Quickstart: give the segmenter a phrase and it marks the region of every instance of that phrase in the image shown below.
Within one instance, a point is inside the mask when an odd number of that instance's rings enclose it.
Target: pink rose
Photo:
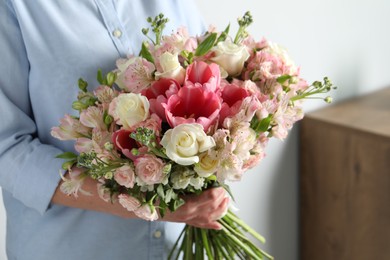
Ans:
[[[127,188],[132,188],[134,187],[135,177],[134,171],[132,167],[129,165],[125,165],[121,167],[116,169],[114,173],[114,179],[118,184]]]
[[[102,200],[106,202],[111,202],[109,201],[115,200],[115,197],[111,196],[111,192],[110,192],[109,188],[105,187],[103,183],[99,182],[97,185],[97,191],[99,196]]]
[[[155,184],[162,183],[163,179],[164,179],[165,175],[163,171],[164,163],[162,160],[154,156],[149,154],[145,154],[145,155],[138,157],[134,162],[135,166],[135,170],[138,177],[138,180],[142,186],[144,184],[148,185],[151,185]]]
[[[171,79],[162,78],[156,81],[148,88],[141,93],[148,98],[150,104],[150,108],[151,112],[155,113],[164,121],[166,121],[165,111],[161,104],[166,102],[168,98],[179,91],[180,86],[175,80]]]
[[[150,206],[149,204],[144,204],[136,210],[134,212],[137,216],[145,220],[152,221],[156,220],[158,219],[158,215],[156,209],[155,210],[154,206]]]
[[[118,200],[121,205],[129,211],[132,212],[138,209],[141,205],[141,204],[138,199],[127,194],[121,194],[119,195],[118,196]]]
[[[208,91],[201,87],[187,86],[183,86],[176,95],[171,96],[166,104],[162,104],[165,109],[165,111],[169,125],[173,127],[186,123],[197,123],[203,126],[205,132],[215,123],[219,114],[221,107],[221,101],[218,95],[214,92]]]
[[[162,121],[160,117],[155,114],[151,114],[150,118],[138,124],[134,127],[134,131],[135,130],[139,127],[147,128],[148,129],[152,130],[156,137],[157,137],[160,135],[161,129],[161,125]]]

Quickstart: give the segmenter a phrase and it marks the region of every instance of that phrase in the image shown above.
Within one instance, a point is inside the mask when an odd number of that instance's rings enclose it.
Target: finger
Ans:
[[[225,197],[221,204],[218,207],[212,214],[211,217],[214,220],[218,220],[224,217],[226,214],[227,213],[230,200],[230,198],[229,197]]]
[[[223,188],[219,187],[218,188],[214,188],[206,190],[199,195],[190,197],[189,200],[194,201],[196,201],[197,206],[202,206],[206,204],[210,205],[211,202],[215,202],[218,204],[222,201],[226,194],[226,192]]]

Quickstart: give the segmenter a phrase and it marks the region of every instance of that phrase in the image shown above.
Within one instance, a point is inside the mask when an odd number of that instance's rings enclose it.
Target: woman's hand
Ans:
[[[182,198],[185,200],[185,204],[180,207],[174,212],[169,212],[160,220],[167,221],[176,222],[180,222],[188,224],[197,227],[211,229],[222,229],[221,225],[216,221],[225,215],[228,209],[229,199],[226,195],[226,191],[222,188],[213,188],[204,191],[199,195],[188,195]]]

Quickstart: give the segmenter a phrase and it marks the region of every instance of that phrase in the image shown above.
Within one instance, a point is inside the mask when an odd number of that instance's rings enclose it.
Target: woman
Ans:
[[[192,2],[176,0],[82,0],[50,0],[23,1],[19,0],[0,0],[0,123],[0,180],[7,217],[7,253],[9,260],[35,259],[39,260],[50,259],[164,259],[182,227],[170,222],[181,222],[200,227],[218,229],[220,225],[215,221],[226,209],[228,202],[222,189],[212,189],[199,196],[185,197],[187,203],[176,212],[167,214],[165,221],[149,222],[139,219],[116,203],[106,203],[96,196],[96,181],[88,179],[83,187],[95,196],[68,197],[58,190],[61,181],[58,172],[63,162],[59,159],[54,159],[57,154],[73,149],[73,144],[56,140],[50,134],[50,130],[65,113],[74,113],[70,107],[71,102],[76,99],[77,91],[76,83],[79,76],[93,83],[98,68],[106,72],[114,69],[116,59],[132,53],[138,55],[140,44],[145,38],[140,31],[147,26],[146,18],[162,13],[171,19],[165,32],[170,32],[178,26],[187,25],[191,34],[201,33],[203,25]]]

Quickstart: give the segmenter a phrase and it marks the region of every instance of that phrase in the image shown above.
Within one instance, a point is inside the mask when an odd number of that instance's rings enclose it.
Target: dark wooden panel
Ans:
[[[315,112],[315,116],[308,115],[302,122],[300,136],[301,144],[300,169],[300,252],[302,260],[343,259],[347,260],[390,259],[390,133],[378,131],[370,116],[369,120],[373,131],[356,123],[352,126],[335,122],[331,117],[328,121],[325,116],[342,114],[347,118],[350,109],[362,109],[362,98],[358,104],[351,106],[354,101],[349,102]],[[378,121],[378,125],[383,129],[390,128],[390,119],[385,116]],[[379,102],[376,107],[387,107]],[[366,119],[360,118],[361,124],[365,124]],[[356,110],[351,112],[354,117]],[[375,94],[384,97],[379,92]],[[390,107],[387,112],[390,116]]]

